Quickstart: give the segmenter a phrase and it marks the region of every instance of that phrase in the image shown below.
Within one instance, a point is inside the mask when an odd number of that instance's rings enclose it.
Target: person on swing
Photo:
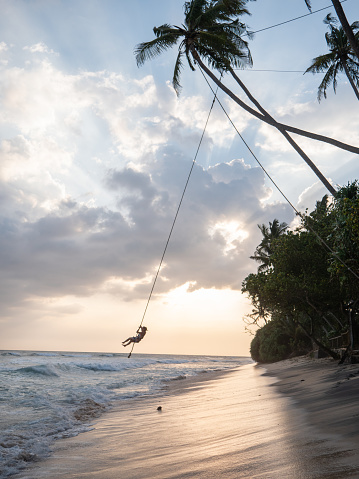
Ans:
[[[138,343],[142,340],[145,335],[147,331],[147,327],[143,326],[140,326],[136,332],[137,335],[132,337],[127,338],[126,340],[122,342],[122,345],[125,347],[132,343]]]

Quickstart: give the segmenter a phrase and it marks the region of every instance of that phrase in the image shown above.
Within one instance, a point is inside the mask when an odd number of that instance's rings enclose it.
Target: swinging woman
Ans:
[[[145,335],[147,331],[147,327],[143,326],[140,326],[137,331],[136,330],[137,335],[132,337],[127,338],[126,340],[122,342],[122,345],[125,347],[132,343],[138,343],[142,340]]]

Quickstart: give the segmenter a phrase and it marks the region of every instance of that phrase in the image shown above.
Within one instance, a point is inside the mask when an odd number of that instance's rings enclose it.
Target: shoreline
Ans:
[[[336,391],[342,392],[341,386],[346,387],[352,385],[359,367],[352,365],[342,367],[338,374],[336,362],[296,358],[269,365],[250,365],[208,373],[171,381],[153,397],[143,397],[126,400],[99,418],[94,425],[94,429],[75,437],[58,441],[50,458],[34,464],[15,477],[19,479],[40,479],[50,477],[54,479],[119,479],[175,479],[224,477],[228,479],[255,478],[277,479],[281,477],[326,479],[359,478],[358,433],[353,434],[353,409],[343,418],[333,403]],[[357,411],[354,392],[351,397],[351,407]],[[334,431],[332,424],[325,415],[333,417],[336,427]],[[323,418],[330,427],[323,427]],[[334,394],[328,394],[333,388]]]

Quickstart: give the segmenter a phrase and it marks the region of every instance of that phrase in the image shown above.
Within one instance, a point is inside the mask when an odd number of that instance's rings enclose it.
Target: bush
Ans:
[[[311,343],[302,333],[297,330],[296,331],[295,337],[287,333],[282,323],[278,320],[272,320],[256,332],[255,336],[251,342],[250,351],[252,359],[258,362],[266,363],[279,361],[298,354],[302,354],[311,350]]]

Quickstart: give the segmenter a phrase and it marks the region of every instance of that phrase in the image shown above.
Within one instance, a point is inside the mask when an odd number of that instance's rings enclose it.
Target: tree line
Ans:
[[[246,319],[249,324],[259,326],[251,343],[251,355],[254,360],[262,362],[276,361],[290,356],[307,352],[312,349],[313,343],[334,358],[338,358],[337,352],[330,348],[330,339],[348,331],[348,345],[351,349],[359,344],[359,186],[357,180],[340,188],[334,199],[325,195],[312,212],[300,216],[300,225],[291,231],[285,223],[281,223],[276,219],[268,225],[258,225],[262,233],[263,237],[251,258],[259,263],[257,272],[248,275],[243,282],[241,291],[249,296],[253,309]]]

